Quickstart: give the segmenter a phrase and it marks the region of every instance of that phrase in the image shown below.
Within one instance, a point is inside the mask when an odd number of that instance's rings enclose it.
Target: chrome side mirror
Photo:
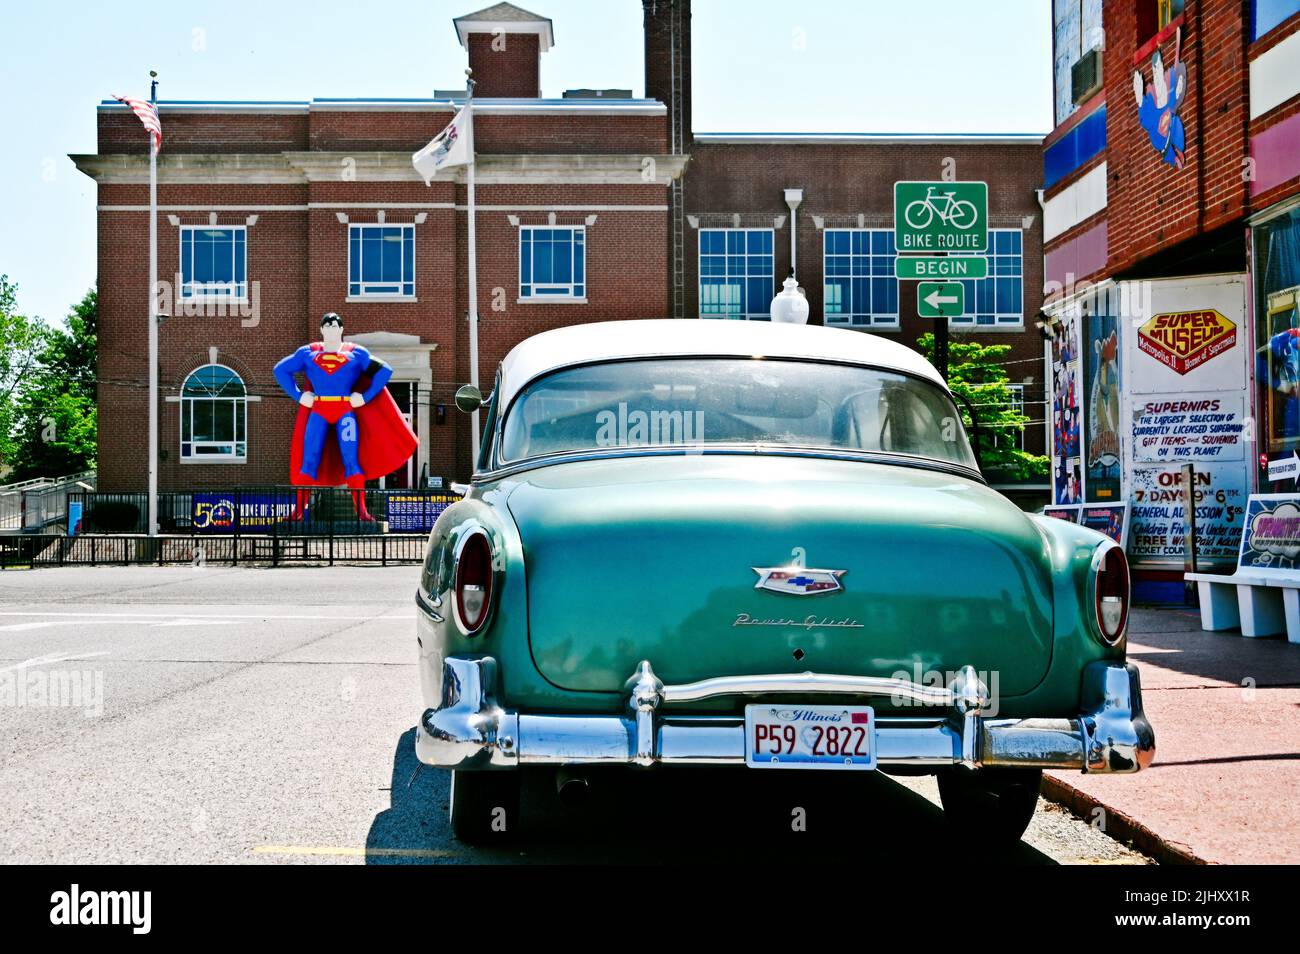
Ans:
[[[455,394],[454,401],[457,408],[464,413],[472,413],[480,409],[484,403],[484,398],[478,387],[471,384],[467,384],[460,387]]]

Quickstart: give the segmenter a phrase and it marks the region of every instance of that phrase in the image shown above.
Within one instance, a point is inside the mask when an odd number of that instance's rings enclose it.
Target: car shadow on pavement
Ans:
[[[941,809],[880,773],[750,771],[742,768],[602,769],[589,771],[590,793],[585,806],[564,807],[555,794],[554,772],[541,770],[525,772],[522,830],[508,845],[467,846],[452,838],[447,817],[450,772],[421,765],[415,755],[413,728],[399,738],[394,755],[389,808],[375,816],[366,841],[366,861],[372,864],[415,863],[647,863],[734,864],[738,861],[876,861],[911,867],[950,857],[964,837],[947,826]],[[1053,864],[1049,857],[1022,842],[993,855],[980,854],[981,863]]]

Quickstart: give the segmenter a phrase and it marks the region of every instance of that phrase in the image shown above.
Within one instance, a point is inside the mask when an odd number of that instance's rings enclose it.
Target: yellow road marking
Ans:
[[[253,854],[270,854],[360,857],[370,856],[389,857],[435,858],[446,858],[459,856],[459,852],[436,849],[375,848],[334,846],[287,846],[265,845],[252,848]]]

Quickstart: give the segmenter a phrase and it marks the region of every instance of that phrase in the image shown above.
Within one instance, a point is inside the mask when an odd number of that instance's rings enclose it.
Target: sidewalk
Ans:
[[[1281,638],[1247,639],[1235,631],[1212,633],[1202,631],[1196,609],[1136,609],[1130,622],[1129,657],[1141,670],[1144,706],[1156,734],[1157,751],[1153,767],[1132,777],[1049,772],[1046,791],[1054,800],[1065,802],[1091,821],[1095,804],[1107,807],[1107,831],[1123,840],[1135,833],[1138,847],[1163,860],[1194,860],[1212,863],[1296,863],[1300,846],[1300,647]]]

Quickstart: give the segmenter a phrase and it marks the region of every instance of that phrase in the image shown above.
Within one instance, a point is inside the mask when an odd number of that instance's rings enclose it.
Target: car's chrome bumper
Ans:
[[[987,718],[988,692],[968,666],[949,689],[925,687],[901,680],[807,673],[717,678],[689,684],[664,686],[645,661],[628,681],[628,707],[626,715],[544,715],[502,710],[495,701],[496,660],[486,657],[450,657],[443,662],[441,705],[424,712],[417,727],[416,752],[422,763],[443,767],[467,769],[507,768],[531,764],[743,764],[746,756],[743,718],[676,714],[667,706],[723,696],[822,695],[905,698],[928,708],[943,707],[948,714],[919,717],[884,715],[877,719],[876,744],[878,764],[938,768],[959,764],[974,767],[1019,766],[1120,773],[1134,772],[1149,765],[1155,753],[1154,733],[1143,712],[1138,672],[1132,664],[1091,663],[1082,674],[1082,711],[1076,718],[1024,719]]]

